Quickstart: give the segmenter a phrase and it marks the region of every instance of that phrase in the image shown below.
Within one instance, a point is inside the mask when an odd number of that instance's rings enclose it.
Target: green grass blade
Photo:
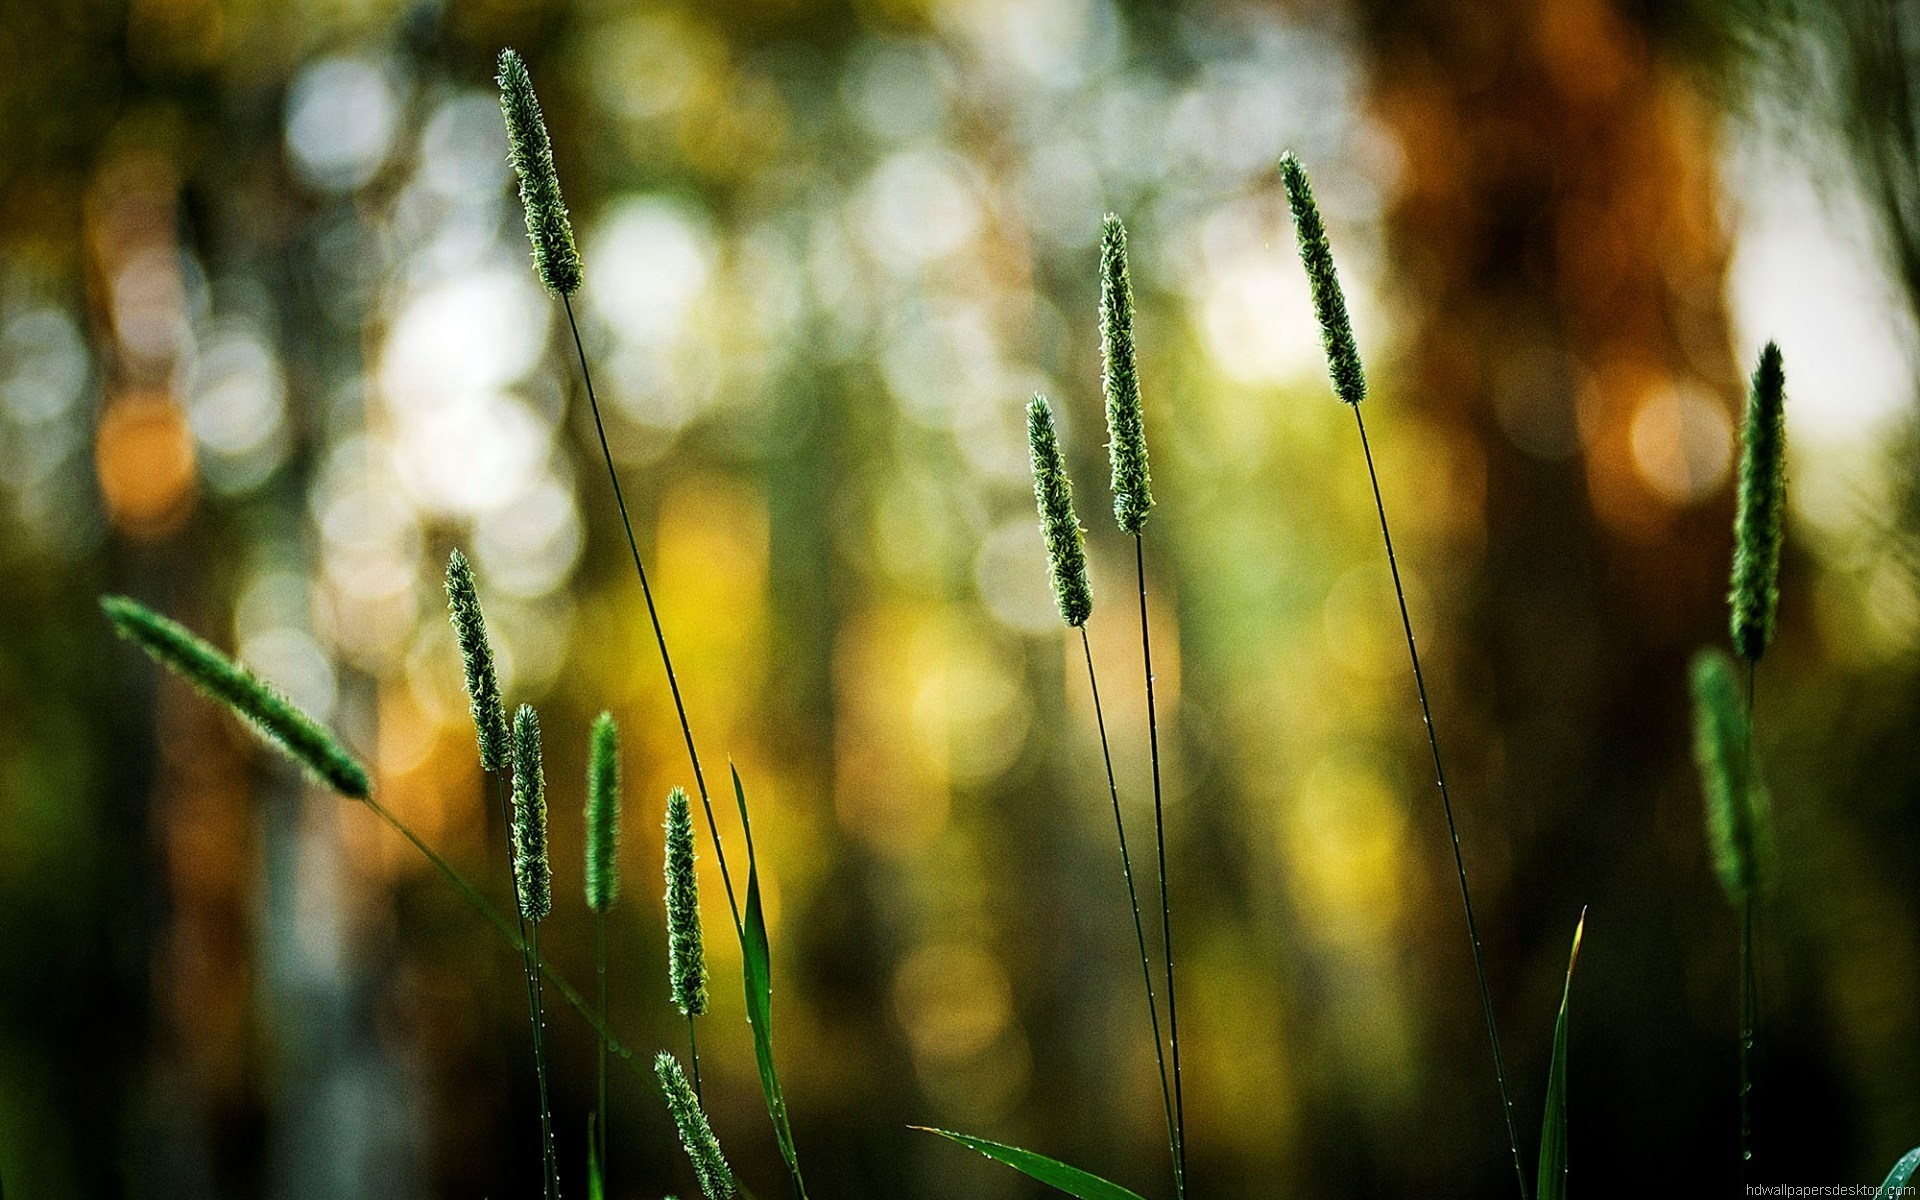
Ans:
[[[737,768],[732,768],[732,779],[750,857],[744,924],[740,932],[747,1011],[753,1037],[760,1078],[779,1149],[800,1200],[807,1200],[787,1111],[775,1064],[772,1030],[772,993],[769,943],[757,879],[757,865],[744,792]]]
[[[1549,1078],[1543,1122],[1535,1200],[1565,1200],[1568,1175],[1568,1128],[1566,1095],[1568,1016],[1571,982],[1583,935],[1585,915],[1584,909],[1573,938],[1563,995],[1555,1025]]]
[[[1876,1193],[1875,1200],[1890,1200],[1903,1195],[1920,1166],[1920,1148],[1915,1148],[1900,1159],[1894,1166]]]
[[[912,1126],[911,1128],[936,1134],[970,1149],[1080,1200],[1143,1200],[1138,1194],[1090,1173],[1024,1149],[979,1138],[930,1127]]]

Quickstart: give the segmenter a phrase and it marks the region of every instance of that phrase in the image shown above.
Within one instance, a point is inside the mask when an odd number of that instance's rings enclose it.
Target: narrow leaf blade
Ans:
[[[1894,1166],[1876,1193],[1876,1200],[1889,1200],[1902,1196],[1920,1167],[1920,1148],[1915,1148],[1900,1159]]]
[[[1555,1025],[1549,1078],[1543,1122],[1536,1191],[1537,1200],[1565,1200],[1568,1176],[1568,1129],[1566,1096],[1568,1017],[1571,982],[1584,930],[1585,914],[1584,909],[1574,934],[1562,999]]]
[[[731,774],[748,847],[749,867],[746,905],[741,936],[746,1005],[762,1087],[780,1151],[800,1200],[807,1198],[773,1052],[770,949],[758,883],[757,868],[743,788],[736,768]]]
[[[1080,1200],[1143,1200],[1137,1193],[1090,1173],[1024,1149],[980,1138],[929,1127],[912,1126],[916,1129],[944,1137]]]
[[[593,1131],[593,1123],[590,1120],[588,1144],[588,1188],[589,1200],[604,1200],[605,1196],[604,1182],[597,1141],[597,1137]]]

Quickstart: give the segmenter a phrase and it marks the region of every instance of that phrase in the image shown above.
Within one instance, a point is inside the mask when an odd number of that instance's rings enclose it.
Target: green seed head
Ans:
[[[1295,225],[1300,255],[1309,279],[1313,301],[1320,325],[1334,391],[1340,400],[1356,406],[1366,397],[1366,380],[1346,306],[1333,261],[1326,230],[1314,199],[1309,178],[1296,157],[1290,151],[1281,158],[1281,171]]]
[[[533,923],[543,919],[551,912],[551,872],[548,848],[546,803],[540,729],[537,714],[531,706],[523,704],[516,710],[513,725],[512,845],[518,901],[523,918]]]
[[[1071,481],[1067,476],[1051,413],[1045,398],[1036,394],[1028,406],[1028,430],[1035,496],[1049,558],[1050,577],[1061,617],[1070,627],[1083,627],[1091,614],[1092,599],[1086,564],[1083,531],[1074,512]]]
[[[1100,322],[1102,340],[1103,382],[1108,428],[1115,516],[1122,531],[1139,535],[1153,503],[1133,333],[1133,298],[1130,284],[1125,229],[1118,217],[1110,213],[1102,220]]]
[[[470,563],[457,548],[450,556],[444,577],[451,621],[464,664],[466,686],[483,769],[492,773],[506,769],[510,760],[510,740],[490,644]]]
[[[372,789],[367,771],[329,732],[269,685],[179,625],[125,596],[104,596],[100,606],[120,636],[141,646],[152,658],[249,723],[264,740],[293,759],[325,785],[350,798],[366,798]]]
[[[705,1014],[709,1005],[699,909],[694,840],[688,797],[683,789],[675,786],[669,794],[667,807],[665,876],[671,999],[684,1015],[697,1016]]]
[[[1758,661],[1773,638],[1778,597],[1777,583],[1783,532],[1784,496],[1784,374],[1782,356],[1776,344],[1769,342],[1763,350],[1753,377],[1744,419],[1743,448],[1739,471],[1734,553],[1730,594],[1730,633],[1736,653],[1750,661]]]
[[[687,1080],[680,1064],[671,1053],[662,1051],[655,1058],[655,1069],[665,1101],[693,1167],[703,1194],[709,1200],[727,1200],[736,1194],[737,1185],[716,1137],[693,1089]]]
[[[580,287],[582,271],[567,211],[563,202],[547,128],[525,64],[515,51],[506,48],[500,52],[497,78],[509,141],[510,160],[517,177],[536,271],[545,286],[556,295],[569,296]]]
[[[613,906],[619,895],[618,852],[620,809],[620,777],[617,727],[610,713],[602,712],[591,729],[585,821],[586,839],[585,890],[588,907],[594,912],[605,912]]]
[[[1727,895],[1736,904],[1762,883],[1769,851],[1767,794],[1751,759],[1748,722],[1736,683],[1735,668],[1728,656],[1714,649],[1698,653],[1692,662],[1691,681],[1694,704],[1694,742],[1716,872]]]

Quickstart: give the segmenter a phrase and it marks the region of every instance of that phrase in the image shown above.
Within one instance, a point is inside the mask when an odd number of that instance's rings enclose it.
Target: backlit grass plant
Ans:
[[[483,773],[498,799],[508,836],[507,873],[517,919],[511,922],[458,869],[380,802],[368,770],[336,736],[256,675],[180,625],[123,596],[105,597],[101,607],[117,632],[236,715],[318,783],[365,806],[415,847],[485,921],[522,956],[538,1090],[543,1193],[560,1196],[560,1158],[545,1055],[545,995],[549,985],[600,1039],[595,1108],[587,1121],[589,1196],[603,1197],[609,1121],[606,1072],[614,1057],[658,1087],[703,1197],[718,1200],[750,1194],[732,1171],[703,1105],[696,1020],[709,1009],[709,980],[701,928],[691,799],[679,786],[667,796],[664,878],[670,1001],[686,1022],[691,1077],[671,1051],[643,1060],[609,1028],[607,915],[620,898],[620,736],[611,713],[601,713],[589,729],[584,804],[584,905],[594,925],[596,996],[591,1004],[540,955],[540,928],[555,910],[541,726],[533,707],[521,703],[509,721],[472,565],[456,550],[447,563],[445,586]],[[1124,225],[1112,215],[1102,222],[1098,288],[1102,390],[1116,524],[1133,541],[1151,777],[1163,971],[1158,994],[1087,627],[1094,611],[1085,544],[1051,407],[1038,395],[1026,407],[1034,493],[1057,608],[1082,642],[1158,1065],[1175,1197],[1189,1194],[1173,930],[1144,542],[1152,495]],[[1753,750],[1756,669],[1775,631],[1784,495],[1784,373],[1778,348],[1770,344],[1761,355],[1746,410],[1730,600],[1730,640],[1746,666],[1744,703],[1734,660],[1714,649],[1694,660],[1695,745],[1716,872],[1741,916],[1741,1168],[1752,1159],[1750,1107],[1757,1001],[1754,979],[1754,903],[1768,865],[1767,801]],[[497,81],[536,274],[564,307],[585,392],[741,947],[743,989],[763,1097],[794,1196],[807,1197],[773,1053],[771,959],[746,792],[737,770],[729,770],[748,859],[744,886],[736,892],[663,628],[614,465],[572,302],[585,281],[543,117],[524,61],[509,49],[500,54]],[[1529,1200],[1512,1100],[1454,809],[1362,409],[1367,382],[1325,228],[1304,168],[1290,153],[1279,164],[1337,398],[1353,410],[1448,832],[1521,1200]],[[1568,1014],[1585,913],[1574,932],[1551,1048],[1535,1185],[1538,1200],[1565,1200],[1568,1176]],[[965,1134],[934,1131],[1081,1200],[1141,1200],[1132,1190],[1037,1153]],[[1891,1197],[1920,1169],[1920,1149],[1897,1162],[1881,1191]]]

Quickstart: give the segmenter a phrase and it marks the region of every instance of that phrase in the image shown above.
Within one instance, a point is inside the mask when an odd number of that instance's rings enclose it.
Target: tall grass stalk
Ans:
[[[1729,601],[1730,637],[1737,653],[1745,661],[1746,713],[1742,752],[1745,759],[1750,820],[1757,831],[1758,772],[1754,761],[1753,730],[1756,723],[1757,664],[1772,640],[1776,624],[1779,561],[1784,531],[1785,380],[1782,353],[1771,341],[1762,350],[1751,381],[1744,417]],[[1739,1079],[1741,1180],[1744,1186],[1753,1158],[1751,1110],[1758,1021],[1757,972],[1755,960],[1755,880],[1738,895],[1741,914],[1740,970],[1741,982],[1741,1016]]]
[[[1459,834],[1400,572],[1398,567],[1376,468],[1367,435],[1361,404],[1366,394],[1365,374],[1331,254],[1330,244],[1304,168],[1290,151],[1281,160],[1282,176],[1296,230],[1300,255],[1307,274],[1336,395],[1352,409],[1374,500],[1451,845],[1517,1183],[1522,1200],[1529,1194],[1522,1162],[1512,1099]]]
[[[551,870],[547,839],[547,811],[539,721],[533,707],[523,704],[516,711],[513,723],[513,814],[512,841],[520,911],[528,932],[528,956],[537,960],[539,924],[551,913]],[[559,1198],[558,1158],[553,1136],[544,1040],[544,989],[537,973],[531,978],[533,1032],[543,1152],[549,1196]]]
[[[509,138],[511,159],[517,175],[537,274],[551,293],[561,299],[576,352],[600,448],[678,718],[737,931],[742,927],[742,919],[690,723],[609,445],[578,323],[571,301],[581,284],[582,272],[567,220],[544,120],[523,61],[508,48],[500,53],[498,81]]]
[[[534,1050],[536,1077],[542,1072],[541,1036],[542,1014],[528,924],[520,899],[521,887],[519,857],[514,848],[515,816],[509,793],[513,762],[513,740],[505,712],[490,641],[472,567],[458,548],[451,552],[444,577],[450,619],[462,657],[464,680],[475,730],[480,763],[497,800],[508,841],[507,868],[519,934],[525,993]],[[542,1155],[543,1169],[548,1166],[546,1144],[543,1131]]]
[[[1153,504],[1133,332],[1133,298],[1130,283],[1125,229],[1117,215],[1109,214],[1103,219],[1100,268],[1100,326],[1102,343],[1103,389],[1109,434],[1109,451],[1116,522],[1134,540],[1153,794],[1154,822],[1164,951],[1165,987],[1172,1066],[1174,1163],[1177,1195],[1184,1197],[1186,1169],[1183,1090],[1175,971],[1156,704],[1144,564],[1143,527]]]
[[[1050,409],[1044,397],[1035,394],[1028,407],[1029,442],[1036,501],[1049,560],[1049,575],[1063,622],[1080,632],[1126,885],[1141,966],[1177,1191],[1184,1187],[1176,1136],[1176,1119],[1150,961],[1097,680],[1086,627],[1093,603],[1086,567],[1083,530],[1074,511],[1072,491]]]

